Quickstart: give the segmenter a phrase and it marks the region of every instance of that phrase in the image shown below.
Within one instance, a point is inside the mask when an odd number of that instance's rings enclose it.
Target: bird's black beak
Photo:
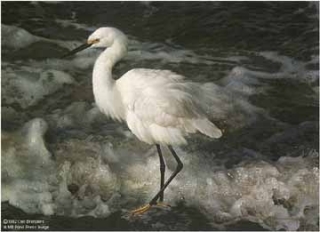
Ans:
[[[67,53],[60,58],[65,58],[73,55],[91,46],[93,43],[92,43],[87,42],[83,44]]]

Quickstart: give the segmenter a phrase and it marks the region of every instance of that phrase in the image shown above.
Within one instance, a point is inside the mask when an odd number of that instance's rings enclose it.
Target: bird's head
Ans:
[[[127,47],[127,39],[126,35],[119,30],[115,28],[111,27],[102,27],[100,28],[99,28],[90,35],[85,43],[71,51],[62,57],[62,58],[70,56],[76,53],[89,47],[103,48],[110,47],[114,44],[118,43],[120,45]]]
[[[91,47],[110,47],[116,42],[120,42],[124,44],[127,44],[127,39],[124,33],[117,29],[112,27],[101,27],[95,31],[88,37],[87,44],[91,44]]]

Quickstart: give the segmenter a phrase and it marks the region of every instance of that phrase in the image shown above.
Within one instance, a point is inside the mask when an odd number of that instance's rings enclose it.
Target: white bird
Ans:
[[[103,27],[98,29],[90,35],[86,43],[68,53],[65,57],[76,53],[88,47],[101,47],[106,48],[97,59],[94,65],[93,72],[93,91],[96,104],[101,111],[106,115],[114,119],[121,121],[126,121],[129,128],[138,139],[149,144],[156,145],[160,161],[160,172],[161,176],[160,185],[160,189],[151,201],[145,206],[133,211],[133,214],[139,214],[148,210],[151,206],[163,201],[164,190],[181,170],[183,165],[181,161],[172,147],[172,145],[176,145],[187,144],[185,136],[198,131],[212,138],[218,138],[222,136],[222,132],[208,119],[201,105],[201,94],[200,84],[188,81],[182,76],[167,70],[143,69],[133,69],[124,74],[120,79],[116,80],[112,79],[112,69],[114,65],[126,55],[127,51],[128,40],[124,33],[115,28],[109,27]],[[177,168],[165,183],[164,181],[165,169],[165,165],[160,146],[166,144],[177,162]]]

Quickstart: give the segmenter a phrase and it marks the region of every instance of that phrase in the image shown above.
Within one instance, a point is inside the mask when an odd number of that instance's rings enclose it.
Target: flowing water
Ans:
[[[9,230],[14,223],[8,219],[31,220],[44,220],[39,224],[51,230],[313,230],[319,231],[319,161],[319,91],[318,2],[2,2],[2,61],[1,65],[2,133],[2,229]],[[221,139],[214,140],[198,134],[188,137],[188,145],[175,148],[184,164],[184,169],[166,190],[164,199],[172,207],[155,207],[141,217],[129,218],[129,211],[149,201],[159,188],[159,165],[155,147],[142,143],[130,132],[125,124],[112,121],[100,113],[94,104],[91,79],[92,65],[101,51],[90,49],[68,59],[59,58],[66,52],[84,42],[90,33],[100,26],[114,26],[126,33],[130,39],[128,55],[114,69],[115,79],[133,68],[169,69],[185,76],[189,80],[206,83],[203,87],[212,92],[213,97],[207,99],[209,117],[224,133]],[[175,167],[175,162],[164,147],[168,176]]]

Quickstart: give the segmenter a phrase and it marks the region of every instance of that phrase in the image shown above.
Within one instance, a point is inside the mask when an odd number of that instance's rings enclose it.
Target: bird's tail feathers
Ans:
[[[222,134],[221,130],[217,127],[210,121],[206,118],[200,118],[202,119],[197,119],[193,121],[193,124],[196,129],[202,133],[212,138],[219,138],[223,135]]]

